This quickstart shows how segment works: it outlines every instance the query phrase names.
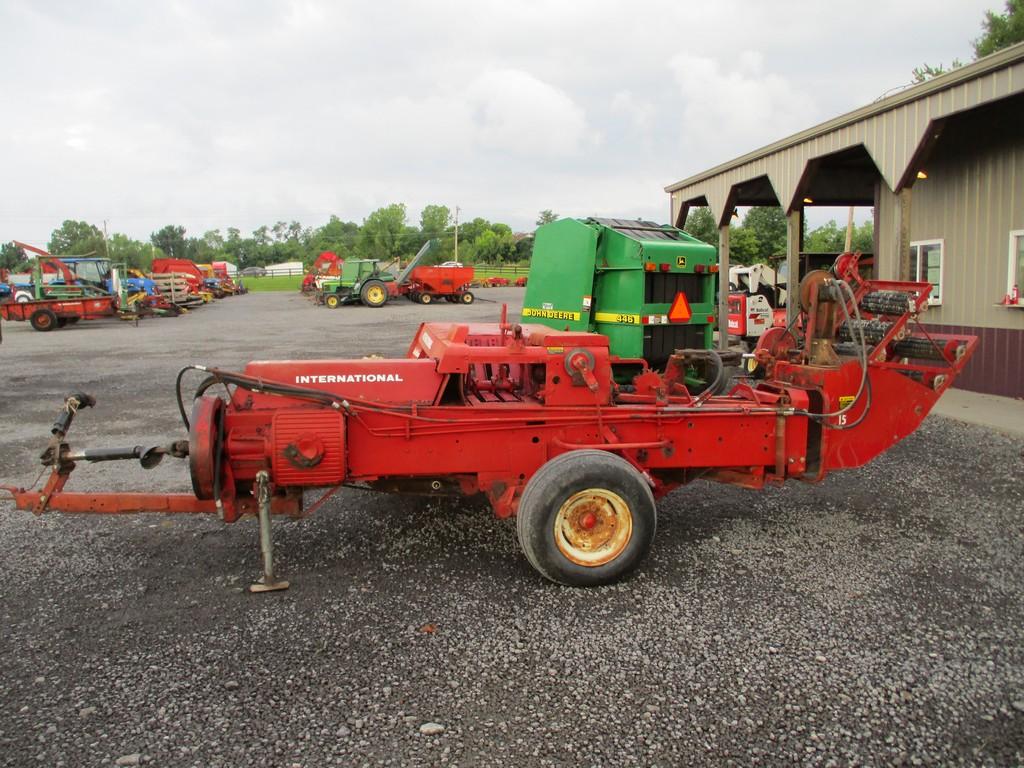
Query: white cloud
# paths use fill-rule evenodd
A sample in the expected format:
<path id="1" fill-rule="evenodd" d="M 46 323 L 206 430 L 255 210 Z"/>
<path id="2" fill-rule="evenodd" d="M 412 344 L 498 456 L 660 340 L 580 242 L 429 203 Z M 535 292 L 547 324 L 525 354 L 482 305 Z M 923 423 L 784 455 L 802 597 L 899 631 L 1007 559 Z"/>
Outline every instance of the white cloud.
<path id="1" fill-rule="evenodd" d="M 586 5 L 501 0 L 347 3 L 330 0 L 175 0 L 172 4 L 2 0 L 0 13 L 7 65 L 0 70 L 0 90 L 13 117 L 0 123 L 0 240 L 45 241 L 64 218 L 109 219 L 114 229 L 142 238 L 166 223 L 183 223 L 191 233 L 233 225 L 247 231 L 283 218 L 318 225 L 332 213 L 358 221 L 380 204 L 406 201 L 413 219 L 425 203 L 460 204 L 464 215 L 507 220 L 515 229 L 527 229 L 544 207 L 565 214 L 668 216 L 664 185 L 868 101 L 906 78 L 917 63 L 970 57 L 969 42 L 991 0 L 964 0 L 936 15 L 933 0 L 867 0 L 851 5 L 733 0 L 699 4 L 659 0 L 628 8 L 613 0 L 593 0 Z M 866 55 L 843 55 L 852 39 Z"/>
<path id="2" fill-rule="evenodd" d="M 549 157 L 577 153 L 598 139 L 588 128 L 585 113 L 566 93 L 524 71 L 512 69 L 484 70 L 467 89 L 469 101 L 475 112 L 476 139 L 482 147 L 516 155 Z"/>
<path id="3" fill-rule="evenodd" d="M 701 147 L 701 164 L 708 165 L 754 149 L 814 124 L 821 117 L 813 98 L 781 75 L 765 71 L 762 54 L 754 51 L 742 51 L 731 66 L 713 58 L 684 54 L 673 56 L 669 64 L 682 102 L 682 114 L 677 122 L 684 147 Z"/>

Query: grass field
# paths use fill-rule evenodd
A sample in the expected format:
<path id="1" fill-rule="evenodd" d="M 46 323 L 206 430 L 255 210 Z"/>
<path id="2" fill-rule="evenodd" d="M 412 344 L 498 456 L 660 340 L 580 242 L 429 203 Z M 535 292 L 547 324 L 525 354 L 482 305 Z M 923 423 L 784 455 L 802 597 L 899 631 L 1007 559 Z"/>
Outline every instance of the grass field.
<path id="1" fill-rule="evenodd" d="M 288 275 L 286 276 L 248 277 L 242 278 L 247 289 L 254 292 L 275 291 L 299 291 L 304 275 Z"/>

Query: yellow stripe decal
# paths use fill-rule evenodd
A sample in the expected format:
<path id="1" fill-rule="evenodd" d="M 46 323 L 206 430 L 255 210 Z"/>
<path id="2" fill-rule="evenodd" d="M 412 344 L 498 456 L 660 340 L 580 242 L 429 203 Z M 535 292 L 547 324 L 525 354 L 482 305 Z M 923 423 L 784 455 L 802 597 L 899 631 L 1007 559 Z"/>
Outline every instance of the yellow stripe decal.
<path id="1" fill-rule="evenodd" d="M 522 311 L 522 317 L 535 317 L 549 319 L 579 321 L 582 313 L 578 312 L 530 308 L 524 307 Z"/>
<path id="2" fill-rule="evenodd" d="M 632 325 L 641 325 L 641 316 L 638 314 L 630 314 L 601 312 L 597 312 L 594 317 L 596 322 Z"/>

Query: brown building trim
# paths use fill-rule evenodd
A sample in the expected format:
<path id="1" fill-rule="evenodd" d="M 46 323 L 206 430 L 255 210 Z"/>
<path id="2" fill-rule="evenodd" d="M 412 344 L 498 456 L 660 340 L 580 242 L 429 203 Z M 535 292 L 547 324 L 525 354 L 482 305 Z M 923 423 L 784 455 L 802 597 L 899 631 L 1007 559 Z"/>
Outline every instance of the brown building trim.
<path id="1" fill-rule="evenodd" d="M 978 347 L 962 373 L 956 380 L 954 386 L 961 389 L 989 394 L 1018 398 L 1024 398 L 1024 330 L 1018 329 L 927 324 L 927 330 L 938 333 L 975 335 L 979 337 Z M 1008 312 L 1024 310 L 1007 309 Z"/>

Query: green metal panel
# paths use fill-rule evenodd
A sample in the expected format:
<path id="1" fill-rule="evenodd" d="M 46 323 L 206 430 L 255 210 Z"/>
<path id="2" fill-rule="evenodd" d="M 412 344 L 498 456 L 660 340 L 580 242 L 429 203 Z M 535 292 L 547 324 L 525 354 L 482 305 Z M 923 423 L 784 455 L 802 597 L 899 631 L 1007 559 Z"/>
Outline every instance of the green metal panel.
<path id="1" fill-rule="evenodd" d="M 537 232 L 523 315 L 524 321 L 542 323 L 552 327 L 596 331 L 608 337 L 612 353 L 621 357 L 644 358 L 658 367 L 676 347 L 711 346 L 716 277 L 711 268 L 717 263 L 717 250 L 677 229 L 647 222 L 618 219 L 569 219 L 542 226 Z M 692 315 L 687 322 L 667 322 L 667 316 L 679 292 L 686 295 Z"/>
<path id="2" fill-rule="evenodd" d="M 577 219 L 563 219 L 541 227 L 536 231 L 534 248 L 522 315 L 523 322 L 543 324 L 560 330 L 585 331 L 592 330 L 590 314 L 594 285 L 597 244 L 599 229 Z"/>

